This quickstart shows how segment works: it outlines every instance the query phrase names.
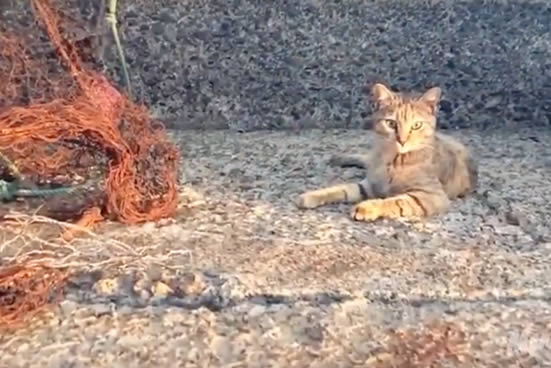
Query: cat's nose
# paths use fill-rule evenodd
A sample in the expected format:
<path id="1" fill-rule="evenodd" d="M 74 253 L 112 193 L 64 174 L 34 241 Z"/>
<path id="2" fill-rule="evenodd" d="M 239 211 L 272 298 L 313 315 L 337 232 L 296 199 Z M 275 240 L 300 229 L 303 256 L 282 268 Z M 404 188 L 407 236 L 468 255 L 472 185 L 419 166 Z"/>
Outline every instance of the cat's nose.
<path id="1" fill-rule="evenodd" d="M 407 132 L 399 131 L 396 135 L 396 139 L 398 143 L 402 146 L 404 146 L 408 138 L 409 134 L 405 133 Z"/>

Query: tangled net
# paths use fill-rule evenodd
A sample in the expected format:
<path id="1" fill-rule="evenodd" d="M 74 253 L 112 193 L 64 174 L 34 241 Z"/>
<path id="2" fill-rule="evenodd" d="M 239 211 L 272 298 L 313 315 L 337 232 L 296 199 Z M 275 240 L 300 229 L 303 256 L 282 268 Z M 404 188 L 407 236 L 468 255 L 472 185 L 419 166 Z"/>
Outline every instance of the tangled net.
<path id="1" fill-rule="evenodd" d="M 51 268 L 44 265 L 28 263 L 6 267 L 0 270 L 0 326 L 6 328 L 12 328 L 17 326 L 38 312 L 44 307 L 59 299 L 62 295 L 62 289 L 65 284 L 67 277 L 67 271 L 55 268 Z"/>
<path id="2" fill-rule="evenodd" d="M 157 220 L 171 215 L 177 206 L 177 171 L 178 153 L 176 147 L 168 140 L 161 123 L 150 120 L 146 107 L 135 104 L 117 90 L 106 78 L 83 61 L 87 56 L 84 50 L 63 35 L 59 12 L 53 8 L 48 0 L 30 0 L 35 18 L 47 33 L 49 50 L 37 35 L 14 35 L 0 28 L 0 153 L 11 161 L 21 175 L 37 185 L 65 186 L 84 181 L 88 188 L 84 194 L 86 200 L 77 201 L 73 195 L 66 201 L 56 200 L 63 208 L 51 211 L 50 216 L 55 217 L 63 212 L 62 219 L 80 217 L 94 207 L 99 207 L 103 216 L 125 223 L 135 223 Z M 10 180 L 10 171 L 0 160 L 0 179 Z M 56 56 L 58 66 L 63 65 L 64 72 L 55 71 L 51 60 L 45 60 L 44 55 Z"/>
<path id="3" fill-rule="evenodd" d="M 149 119 L 147 108 L 133 102 L 110 83 L 106 77 L 95 70 L 89 61 L 93 59 L 77 41 L 71 40 L 62 21 L 63 14 L 52 6 L 49 0 L 29 0 L 37 26 L 30 32 L 8 32 L 4 21 L 0 23 L 0 202 L 13 199 L 14 195 L 33 192 L 56 193 L 49 206 L 49 212 L 43 215 L 62 220 L 77 220 L 80 226 L 86 226 L 106 218 L 129 224 L 156 220 L 172 215 L 177 206 L 178 150 L 169 140 L 161 123 Z M 67 280 L 67 272 L 47 266 L 40 261 L 4 264 L 0 253 L 0 326 L 11 325 L 28 317 L 52 301 Z M 64 194 L 59 189 L 76 183 L 85 188 L 81 193 Z M 27 182 L 30 188 L 20 189 L 21 179 Z M 0 209 L 0 222 L 4 205 Z"/>

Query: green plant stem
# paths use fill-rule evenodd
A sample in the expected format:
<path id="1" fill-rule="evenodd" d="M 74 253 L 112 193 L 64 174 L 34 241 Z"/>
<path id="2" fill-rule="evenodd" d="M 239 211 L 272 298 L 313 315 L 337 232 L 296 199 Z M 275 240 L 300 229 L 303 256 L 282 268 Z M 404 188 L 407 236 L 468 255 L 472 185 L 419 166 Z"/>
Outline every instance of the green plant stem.
<path id="1" fill-rule="evenodd" d="M 105 17 L 106 21 L 111 24 L 111 29 L 116 45 L 122 67 L 123 71 L 128 94 L 129 97 L 132 97 L 132 92 L 131 88 L 130 79 L 123 49 L 119 36 L 117 26 L 116 10 L 117 6 L 117 0 L 109 0 L 109 7 Z"/>

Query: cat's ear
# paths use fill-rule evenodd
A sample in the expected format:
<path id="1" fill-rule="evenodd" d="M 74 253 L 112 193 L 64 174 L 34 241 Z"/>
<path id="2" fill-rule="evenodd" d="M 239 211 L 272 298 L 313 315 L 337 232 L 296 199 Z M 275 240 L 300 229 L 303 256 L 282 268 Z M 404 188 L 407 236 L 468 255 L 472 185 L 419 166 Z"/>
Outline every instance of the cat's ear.
<path id="1" fill-rule="evenodd" d="M 427 104 L 431 109 L 433 113 L 437 112 L 441 96 L 441 89 L 438 87 L 433 87 L 428 90 L 421 96 L 419 100 Z"/>
<path id="2" fill-rule="evenodd" d="M 371 89 L 371 94 L 372 102 L 376 107 L 387 104 L 394 99 L 395 95 L 389 88 L 380 83 L 375 83 Z"/>

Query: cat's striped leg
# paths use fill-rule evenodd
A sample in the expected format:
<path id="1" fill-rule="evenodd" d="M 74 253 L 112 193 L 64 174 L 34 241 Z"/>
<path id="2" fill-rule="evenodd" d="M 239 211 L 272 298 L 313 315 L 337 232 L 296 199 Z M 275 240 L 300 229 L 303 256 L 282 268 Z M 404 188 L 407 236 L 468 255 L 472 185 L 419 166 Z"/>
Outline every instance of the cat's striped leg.
<path id="1" fill-rule="evenodd" d="M 443 190 L 428 191 L 420 189 L 409 191 L 405 193 L 382 199 L 376 199 L 366 200 L 359 203 L 353 208 L 351 215 L 354 220 L 361 221 L 373 221 L 380 218 L 397 218 L 416 219 L 435 215 L 447 211 L 451 202 Z"/>
<path id="2" fill-rule="evenodd" d="M 346 183 L 306 192 L 302 194 L 297 198 L 296 203 L 297 207 L 310 209 L 329 204 L 339 202 L 352 203 L 356 203 L 367 198 L 373 198 L 373 193 L 372 189 L 367 179 L 365 179 L 359 183 Z"/>

